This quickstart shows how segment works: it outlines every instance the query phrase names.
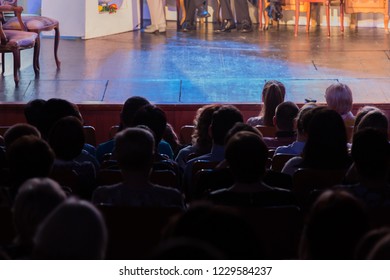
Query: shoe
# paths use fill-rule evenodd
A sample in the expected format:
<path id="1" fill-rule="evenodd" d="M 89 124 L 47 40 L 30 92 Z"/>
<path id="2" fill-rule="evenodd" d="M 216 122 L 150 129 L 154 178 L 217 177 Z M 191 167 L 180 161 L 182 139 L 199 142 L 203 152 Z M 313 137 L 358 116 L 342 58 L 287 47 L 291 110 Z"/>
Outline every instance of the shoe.
<path id="1" fill-rule="evenodd" d="M 188 32 L 196 30 L 196 28 L 195 24 L 190 23 L 190 22 L 187 21 L 183 23 L 182 27 L 182 31 L 184 32 Z"/>
<path id="2" fill-rule="evenodd" d="M 144 31 L 146 33 L 154 33 L 158 32 L 161 33 L 165 33 L 166 31 L 166 26 L 165 24 L 161 24 L 157 26 L 155 25 L 150 25 L 150 28 L 147 27 L 149 27 L 148 25 Z"/>
<path id="3" fill-rule="evenodd" d="M 248 33 L 253 31 L 252 26 L 252 24 L 247 20 L 243 20 L 241 23 L 241 27 L 240 32 L 243 33 Z"/>
<path id="4" fill-rule="evenodd" d="M 150 29 L 154 27 L 154 25 L 149 25 L 144 28 L 146 29 Z"/>
<path id="5" fill-rule="evenodd" d="M 198 7 L 197 12 L 197 17 L 200 18 L 206 18 L 211 16 L 209 12 L 208 12 L 206 7 L 204 6 L 206 5 L 202 5 Z"/>
<path id="6" fill-rule="evenodd" d="M 232 29 L 236 29 L 236 24 L 231 20 L 227 20 L 225 19 L 221 25 L 220 29 L 218 29 L 215 31 L 219 33 L 224 32 L 230 32 Z"/>

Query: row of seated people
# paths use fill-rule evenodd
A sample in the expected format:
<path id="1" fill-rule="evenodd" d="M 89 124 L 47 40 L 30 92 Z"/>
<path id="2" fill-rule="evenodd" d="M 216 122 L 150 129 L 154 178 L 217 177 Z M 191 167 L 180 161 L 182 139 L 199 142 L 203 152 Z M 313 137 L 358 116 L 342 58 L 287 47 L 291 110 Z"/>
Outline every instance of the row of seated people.
<path id="1" fill-rule="evenodd" d="M 297 204 L 302 207 L 302 201 L 291 191 L 273 187 L 272 180 L 266 185 L 266 167 L 269 155 L 266 139 L 262 137 L 256 129 L 242 124 L 243 120 L 241 113 L 233 106 L 210 105 L 210 124 L 205 128 L 211 127 L 210 148 L 212 152 L 188 161 L 184 158 L 184 177 L 182 186 L 177 190 L 163 187 L 150 183 L 149 176 L 150 171 L 156 161 L 167 160 L 157 152 L 166 126 L 166 119 L 162 122 L 158 121 L 165 115 L 159 108 L 146 104 L 136 111 L 130 125 L 125 125 L 111 143 L 113 147 L 113 159 L 123 175 L 123 182 L 96 189 L 92 182 L 90 189 L 86 181 L 80 183 L 83 192 L 74 188 L 73 192 L 88 199 L 93 191 L 92 203 L 133 206 L 172 206 L 182 209 L 186 208 L 184 193 L 188 201 L 197 198 L 197 191 L 190 177 L 196 176 L 189 167 L 199 159 L 211 162 L 221 162 L 220 169 L 228 165 L 232 181 L 221 190 L 208 194 L 207 198 L 217 204 L 240 205 L 247 205 L 263 207 Z M 360 119 L 351 150 L 352 158 L 348 153 L 347 137 L 343 118 L 336 111 L 323 107 L 307 109 L 306 115 L 311 117 L 303 131 L 306 136 L 305 144 L 301 154 L 287 162 L 282 169 L 288 176 L 288 170 L 297 170 L 302 168 L 342 170 L 343 174 L 349 168 L 349 176 L 357 185 L 345 188 L 366 203 L 366 207 L 375 208 L 386 206 L 388 200 L 387 196 L 388 158 L 387 119 L 379 110 L 373 109 Z M 61 100 L 49 100 L 43 104 L 42 112 L 57 114 L 62 110 L 48 110 L 47 103 L 61 104 L 73 114 L 59 117 L 55 122 L 52 118 L 44 118 L 46 123 L 50 119 L 53 124 L 46 133 L 43 125 L 38 123 L 38 130 L 30 126 L 28 134 L 24 132 L 26 126 L 18 125 L 5 134 L 7 162 L 3 162 L 8 169 L 10 181 L 5 184 L 9 191 L 4 197 L 8 199 L 8 205 L 12 205 L 21 184 L 28 178 L 49 176 L 53 169 L 63 169 L 64 165 L 72 164 L 70 170 L 81 173 L 80 165 L 88 165 L 93 172 L 84 176 L 84 180 L 93 179 L 93 174 L 96 170 L 92 162 L 87 160 L 74 161 L 86 147 L 83 141 L 76 140 L 83 138 L 83 130 L 77 110 L 68 102 Z M 288 108 L 297 114 L 299 109 L 290 102 L 282 102 L 277 108 L 275 115 L 275 125 L 281 128 L 278 117 L 281 108 Z M 177 159 L 182 152 L 197 152 L 199 141 L 195 145 L 180 150 Z M 321 183 L 314 179 L 310 188 L 314 189 Z M 385 130 L 377 126 L 382 123 L 386 125 Z M 173 172 L 180 173 L 180 167 Z M 133 98 L 138 101 L 143 98 Z"/>
<path id="2" fill-rule="evenodd" d="M 89 202 L 67 197 L 62 188 L 53 180 L 46 178 L 36 178 L 25 181 L 16 198 L 12 213 L 0 207 L 1 237 L 0 257 L 18 259 L 193 259 L 330 259 L 388 259 L 390 229 L 376 226 L 390 223 L 372 224 L 371 215 L 388 217 L 389 212 L 385 210 L 370 213 L 364 205 L 350 193 L 343 190 L 327 190 L 319 196 L 304 220 L 298 207 L 266 207 L 259 208 L 237 207 L 229 208 L 207 204 L 192 205 L 186 210 L 167 207 L 118 207 L 103 205 L 95 206 Z M 10 239 L 4 241 L 4 232 L 13 230 Z M 12 222 L 16 225 L 14 230 Z"/>
<path id="3" fill-rule="evenodd" d="M 195 123 L 199 126 L 195 129 L 193 145 L 177 150 L 176 162 L 166 158 L 161 154 L 170 154 L 164 150 L 170 150 L 169 144 L 161 140 L 166 129 L 166 118 L 163 111 L 156 107 L 149 105 L 148 100 L 138 97 L 128 99 L 121 114 L 122 120 L 121 124 L 123 128 L 138 125 L 145 126 L 151 129 L 155 137 L 160 140 L 155 148 L 160 152 L 155 154 L 154 170 L 171 169 L 169 174 L 176 175 L 173 185 L 191 197 L 192 193 L 193 177 L 192 163 L 199 160 L 204 160 L 214 162 L 221 162 L 224 158 L 224 147 L 225 137 L 229 130 L 237 122 L 242 122 L 242 115 L 238 110 L 232 107 L 217 105 L 209 105 L 200 109 Z M 22 135 L 30 135 L 47 139 L 56 156 L 52 175 L 58 180 L 70 184 L 72 173 L 83 174 L 79 184 L 83 186 L 85 193 L 81 193 L 83 197 L 90 198 L 90 194 L 96 185 L 95 177 L 101 168 L 99 161 L 94 157 L 94 148 L 84 143 L 82 127 L 78 120 L 80 120 L 80 114 L 72 104 L 63 100 L 54 99 L 46 102 L 34 101 L 35 105 L 27 108 L 38 111 L 41 105 L 45 122 L 39 121 L 38 114 L 26 114 L 27 119 L 39 129 L 23 124 L 16 125 L 6 133 L 5 148 L 16 138 Z M 263 138 L 269 149 L 277 146 L 275 159 L 270 168 L 274 171 L 281 171 L 286 174 L 292 175 L 301 164 L 303 160 L 299 156 L 295 158 L 284 167 L 276 167 L 276 160 L 280 154 L 300 155 L 303 151 L 308 133 L 308 125 L 316 109 L 314 104 L 305 105 L 300 111 L 294 103 L 286 101 L 281 103 L 276 107 L 273 122 L 277 131 L 276 137 L 272 138 L 267 137 Z M 387 119 L 380 111 L 369 106 L 357 115 L 356 123 L 363 118 L 358 118 L 366 114 L 361 124 L 355 126 L 356 130 L 359 127 L 375 127 L 387 132 Z M 336 141 L 337 137 L 332 137 L 330 133 L 341 135 L 340 131 L 346 128 L 340 127 L 339 133 L 334 129 L 327 133 L 320 121 L 320 131 L 325 136 L 313 141 L 315 146 L 322 140 L 329 138 Z M 113 152 L 115 141 L 111 140 L 98 146 L 98 153 Z M 112 165 L 103 165 L 105 169 L 117 166 L 114 153 L 111 159 Z M 16 175 L 9 175 L 22 182 L 26 178 Z M 211 123 L 212 137 L 208 136 L 208 128 Z M 285 177 L 285 188 L 290 188 L 287 177 Z M 57 122 L 53 121 L 64 115 L 69 117 L 61 119 Z M 180 174 L 181 169 L 185 174 L 182 182 Z M 190 156 L 206 154 L 189 160 Z M 238 126 L 233 132 L 246 128 Z M 54 123 L 50 129 L 50 133 L 44 131 Z M 270 182 L 271 185 L 283 186 L 284 185 Z M 324 168 L 329 163 L 322 160 Z M 294 120 L 297 128 L 297 134 L 294 129 Z M 312 156 L 319 159 L 322 154 Z M 325 151 L 324 156 L 333 154 Z M 327 140 L 321 146 L 331 143 Z M 279 145 L 291 143 L 288 147 Z M 19 161 L 27 163 L 23 158 Z M 154 172 L 157 175 L 164 172 Z M 325 120 L 330 123 L 331 118 Z M 21 184 L 17 180 L 14 184 Z M 142 110 L 136 109 L 143 106 Z M 335 153 L 339 156 L 343 153 Z M 280 175 L 275 177 L 284 178 Z M 284 159 L 290 157 L 285 155 Z M 72 172 L 61 172 L 64 170 Z M 121 177 L 115 174 L 116 178 Z"/>

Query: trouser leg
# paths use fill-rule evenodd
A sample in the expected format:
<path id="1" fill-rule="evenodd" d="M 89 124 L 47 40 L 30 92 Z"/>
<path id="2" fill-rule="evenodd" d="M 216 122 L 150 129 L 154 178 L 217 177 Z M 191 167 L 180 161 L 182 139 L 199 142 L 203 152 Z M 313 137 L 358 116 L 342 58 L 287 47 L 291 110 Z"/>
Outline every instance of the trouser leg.
<path id="1" fill-rule="evenodd" d="M 235 4 L 236 18 L 237 22 L 241 22 L 244 20 L 249 21 L 250 23 L 249 9 L 248 5 L 247 0 L 235 0 Z"/>
<path id="2" fill-rule="evenodd" d="M 230 5 L 230 0 L 222 0 L 220 1 L 221 5 L 221 9 L 222 19 L 225 20 L 234 20 L 234 19 Z"/>
<path id="3" fill-rule="evenodd" d="M 151 17 L 151 21 L 152 25 L 162 25 L 166 24 L 165 19 L 164 9 L 163 2 L 162 0 L 147 0 L 148 5 Z"/>

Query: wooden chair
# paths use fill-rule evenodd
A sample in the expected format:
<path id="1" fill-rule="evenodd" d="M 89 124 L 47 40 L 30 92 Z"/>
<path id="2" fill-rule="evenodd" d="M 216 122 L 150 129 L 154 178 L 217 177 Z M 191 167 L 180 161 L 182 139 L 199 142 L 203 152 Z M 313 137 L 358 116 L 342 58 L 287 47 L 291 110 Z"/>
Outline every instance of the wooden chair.
<path id="1" fill-rule="evenodd" d="M 277 154 L 273 156 L 272 161 L 271 167 L 270 169 L 277 172 L 281 172 L 286 162 L 290 159 L 296 155 L 282 154 Z"/>
<path id="2" fill-rule="evenodd" d="M 355 0 L 345 0 L 345 5 L 346 13 L 350 14 L 363 13 L 379 13 L 383 14 L 384 18 L 384 28 L 387 35 L 389 32 L 388 24 L 389 22 L 389 1 L 375 1 Z M 357 20 L 356 16 L 352 16 L 354 17 L 351 17 L 351 26 L 357 27 Z"/>
<path id="3" fill-rule="evenodd" d="M 326 10 L 327 35 L 329 38 L 330 36 L 330 8 L 331 0 L 295 0 L 295 27 L 294 32 L 295 30 L 295 36 L 297 36 L 298 32 L 299 21 L 300 5 L 301 2 L 306 2 L 310 5 L 309 6 L 306 13 L 306 32 L 309 32 L 310 24 L 310 11 L 311 13 L 310 4 L 313 3 L 323 3 Z M 344 0 L 340 0 L 340 28 L 341 32 L 344 32 Z"/>
<path id="4" fill-rule="evenodd" d="M 180 128 L 179 137 L 181 144 L 186 145 L 187 145 L 191 144 L 192 140 L 192 135 L 194 130 L 194 126 L 192 125 L 185 125 Z"/>
<path id="5" fill-rule="evenodd" d="M 178 208 L 159 208 L 139 207 L 141 208 L 131 207 L 97 206 L 105 219 L 109 238 L 107 248 L 106 259 L 145 259 L 149 258 L 151 254 L 157 247 L 161 239 L 164 229 L 172 218 L 183 211 Z"/>
<path id="6" fill-rule="evenodd" d="M 262 133 L 263 137 L 275 137 L 276 129 L 275 127 L 269 126 L 260 125 L 256 125 L 256 129 L 257 129 Z"/>
<path id="7" fill-rule="evenodd" d="M 22 16 L 21 20 L 23 23 L 22 25 L 20 21 L 17 17 L 13 17 L 9 19 L 5 22 L 3 26 L 4 30 L 20 30 L 32 32 L 36 33 L 38 35 L 36 38 L 37 43 L 36 50 L 36 66 L 39 71 L 39 63 L 40 41 L 40 33 L 43 31 L 49 31 L 54 30 L 55 34 L 54 41 L 54 55 L 56 63 L 57 68 L 59 69 L 61 63 L 58 58 L 58 49 L 60 37 L 59 24 L 57 20 L 51 18 L 40 16 Z M 12 2 L 9 0 L 3 0 L 3 2 L 7 3 L 16 7 L 17 5 L 17 0 L 12 0 Z"/>
<path id="8" fill-rule="evenodd" d="M 94 127 L 92 126 L 85 126 L 83 127 L 85 138 L 85 143 L 89 144 L 93 146 L 96 146 L 96 132 Z"/>
<path id="9" fill-rule="evenodd" d="M 16 87 L 19 83 L 19 79 L 18 72 L 21 66 L 20 55 L 20 51 L 27 49 L 34 48 L 33 64 L 35 75 L 39 75 L 39 66 L 38 62 L 39 52 L 39 46 L 40 42 L 37 34 L 33 32 L 29 32 L 14 30 L 4 30 L 2 22 L 0 22 L 0 35 L 1 41 L 0 48 L 0 52 L 2 55 L 2 75 L 5 71 L 5 53 L 12 53 L 14 61 L 14 79 Z M 14 12 L 19 25 L 24 27 L 21 17 L 22 7 L 16 7 L 8 5 L 0 6 L 0 13 L 7 12 Z"/>

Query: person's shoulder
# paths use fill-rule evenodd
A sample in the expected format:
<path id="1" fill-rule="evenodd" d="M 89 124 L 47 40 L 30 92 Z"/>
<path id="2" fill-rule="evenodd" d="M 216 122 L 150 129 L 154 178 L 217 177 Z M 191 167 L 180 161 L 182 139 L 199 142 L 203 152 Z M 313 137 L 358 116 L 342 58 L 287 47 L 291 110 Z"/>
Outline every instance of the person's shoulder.
<path id="1" fill-rule="evenodd" d="M 263 125 L 263 118 L 260 116 L 254 116 L 256 117 L 251 117 L 247 120 L 247 124 L 252 125 L 250 126 Z"/>

